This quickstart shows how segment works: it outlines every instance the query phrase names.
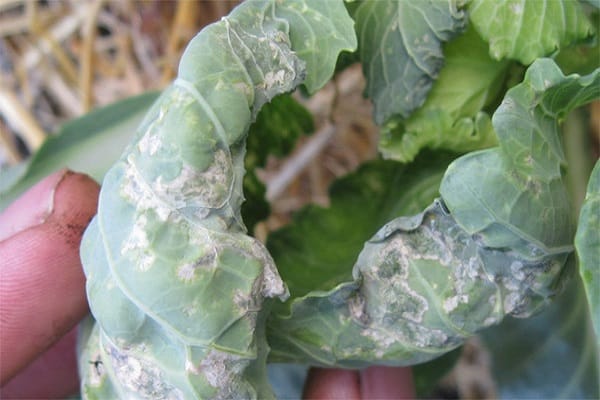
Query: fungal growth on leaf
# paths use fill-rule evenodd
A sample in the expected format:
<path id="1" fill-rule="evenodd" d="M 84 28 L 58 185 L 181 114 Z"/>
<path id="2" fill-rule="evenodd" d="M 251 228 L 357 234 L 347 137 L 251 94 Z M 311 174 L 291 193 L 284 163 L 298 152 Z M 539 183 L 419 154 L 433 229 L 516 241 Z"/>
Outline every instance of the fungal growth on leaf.
<path id="1" fill-rule="evenodd" d="M 288 308 L 280 308 L 270 315 L 268 329 L 271 358 L 276 361 L 304 362 L 330 366 L 361 367 L 372 364 L 410 365 L 432 359 L 462 344 L 465 338 L 486 327 L 498 323 L 507 315 L 526 317 L 534 313 L 559 293 L 572 269 L 574 224 L 562 171 L 566 165 L 560 140 L 558 123 L 569 111 L 598 97 L 600 89 L 600 69 L 585 77 L 577 75 L 564 76 L 551 59 L 538 59 L 528 70 L 522 83 L 509 90 L 492 119 L 499 143 L 499 147 L 466 154 L 450 164 L 441 182 L 440 197 L 422 213 L 412 217 L 400 217 L 388 223 L 366 243 L 353 269 L 354 281 L 342 283 L 329 291 L 314 292 L 290 300 Z"/>
<path id="2" fill-rule="evenodd" d="M 451 163 L 442 181 L 439 198 L 421 213 L 388 221 L 365 245 L 353 268 L 353 280 L 339 283 L 328 291 L 314 290 L 272 310 L 272 298 L 285 301 L 290 295 L 266 247 L 248 234 L 241 216 L 246 133 L 262 105 L 302 84 L 312 93 L 332 77 L 339 53 L 357 47 L 353 23 L 342 1 L 303 0 L 293 1 L 260 0 L 244 2 L 228 16 L 204 29 L 191 41 L 181 61 L 177 77 L 152 106 L 129 147 L 104 178 L 97 215 L 85 233 L 81 249 L 93 319 L 84 323 L 79 358 L 84 398 L 214 399 L 274 397 L 265 374 L 267 359 L 356 368 L 372 364 L 407 365 L 432 359 L 458 346 L 466 337 L 511 315 L 525 317 L 536 311 L 559 291 L 570 266 L 574 230 L 561 172 L 565 164 L 557 123 L 568 111 L 599 96 L 600 74 L 564 76 L 551 59 L 538 60 L 528 69 L 524 82 L 510 90 L 491 121 L 500 146 L 466 155 Z"/>
<path id="3" fill-rule="evenodd" d="M 239 6 L 231 15 L 206 28 L 191 41 L 181 61 L 177 79 L 157 100 L 138 130 L 136 138 L 104 178 L 98 214 L 86 232 L 81 251 L 87 282 L 87 293 L 96 325 L 88 330 L 81 356 L 82 394 L 89 398 L 264 398 L 273 397 L 266 378 L 265 298 L 286 298 L 287 291 L 268 252 L 259 241 L 248 235 L 240 215 L 246 132 L 261 106 L 277 95 L 291 91 L 303 81 L 311 92 L 326 82 L 333 72 L 338 52 L 355 48 L 353 24 L 341 2 L 300 2 L 250 1 Z M 317 39 L 321 42 L 318 57 L 313 53 Z"/>

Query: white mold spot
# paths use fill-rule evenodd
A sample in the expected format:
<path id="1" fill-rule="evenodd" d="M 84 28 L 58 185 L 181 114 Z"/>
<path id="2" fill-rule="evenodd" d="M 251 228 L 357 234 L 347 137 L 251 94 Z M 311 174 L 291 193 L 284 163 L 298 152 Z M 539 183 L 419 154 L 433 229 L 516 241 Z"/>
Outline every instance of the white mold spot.
<path id="1" fill-rule="evenodd" d="M 523 270 L 523 263 L 519 261 L 513 261 L 510 266 L 510 269 L 513 276 L 514 277 L 519 281 L 523 281 L 524 280 L 526 276 Z"/>
<path id="2" fill-rule="evenodd" d="M 442 347 L 447 342 L 448 338 L 447 334 L 440 330 L 436 329 L 430 329 L 426 327 L 416 324 L 409 324 L 407 330 L 411 333 L 412 342 L 419 347 Z"/>
<path id="3" fill-rule="evenodd" d="M 121 351 L 111 345 L 108 351 L 114 372 L 121 385 L 128 390 L 143 399 L 157 399 L 174 400 L 183 399 L 183 394 L 179 389 L 166 382 L 164 375 L 159 368 L 148 361 L 130 354 L 126 351 Z"/>
<path id="4" fill-rule="evenodd" d="M 190 374 L 195 375 L 199 375 L 200 373 L 200 372 L 192 362 L 189 359 L 185 361 L 185 371 Z"/>
<path id="5" fill-rule="evenodd" d="M 152 155 L 156 154 L 159 149 L 161 148 L 162 144 L 161 138 L 157 135 L 153 135 L 148 132 L 140 139 L 137 145 L 140 152 Z"/>
<path id="6" fill-rule="evenodd" d="M 263 264 L 263 271 L 262 288 L 261 292 L 264 297 L 272 298 L 277 297 L 284 301 L 289 297 L 289 292 L 286 286 L 276 270 L 272 262 L 267 264 Z"/>
<path id="7" fill-rule="evenodd" d="M 136 261 L 137 268 L 141 271 L 147 271 L 151 267 L 155 260 L 155 255 L 148 250 L 149 242 L 146 232 L 147 219 L 146 215 L 141 214 L 136 220 L 127 238 L 121 245 L 121 255 L 126 256 Z"/>
<path id="8" fill-rule="evenodd" d="M 405 237 L 401 235 L 397 235 L 389 240 L 382 249 L 379 257 L 375 264 L 381 267 L 385 264 L 395 265 L 395 274 L 388 279 L 389 287 L 381 293 L 382 300 L 386 298 L 397 304 L 402 303 L 402 317 L 418 323 L 421 322 L 425 313 L 429 308 L 428 300 L 409 285 L 409 271 L 411 264 L 411 259 L 418 259 L 422 255 L 410 244 L 405 241 Z M 371 279 L 375 281 L 381 280 L 381 276 L 375 276 Z M 369 281 L 365 277 L 365 284 Z M 401 294 L 400 298 L 397 294 Z"/>
<path id="9" fill-rule="evenodd" d="M 226 398 L 230 396 L 232 390 L 235 390 L 236 382 L 241 374 L 248 365 L 248 361 L 232 354 L 212 349 L 205 355 L 197 369 L 207 380 L 212 387 L 222 389 L 217 398 Z"/>
<path id="10" fill-rule="evenodd" d="M 253 94 L 253 90 L 251 86 L 244 82 L 238 82 L 233 85 L 235 89 L 242 93 L 246 96 L 250 96 Z"/>
<path id="11" fill-rule="evenodd" d="M 200 307 L 196 299 L 191 303 L 189 303 L 183 306 L 182 311 L 183 314 L 190 318 L 197 314 L 200 310 Z"/>
<path id="12" fill-rule="evenodd" d="M 259 284 L 260 294 L 264 297 L 272 298 L 277 297 L 284 301 L 289 297 L 289 291 L 279 275 L 276 267 L 268 251 L 262 243 L 256 239 L 245 235 L 237 235 L 224 238 L 226 242 L 220 240 L 220 244 L 224 246 L 229 246 L 235 248 L 239 251 L 243 251 L 247 253 L 249 257 L 256 259 L 263 267 Z"/>
<path id="13" fill-rule="evenodd" d="M 505 313 L 508 314 L 515 310 L 518 306 L 521 301 L 521 297 L 519 293 L 515 292 L 510 292 L 505 296 L 503 304 Z"/>
<path id="14" fill-rule="evenodd" d="M 140 174 L 135 165 L 131 154 L 127 159 L 124 178 L 121 187 L 122 195 L 127 201 L 135 206 L 138 212 L 142 212 L 151 208 L 163 222 L 170 216 L 171 211 L 167 204 L 156 196 Z"/>
<path id="15" fill-rule="evenodd" d="M 274 72 L 273 71 L 269 71 L 265 74 L 264 78 L 264 82 L 262 83 L 261 88 L 268 92 L 277 87 L 282 86 L 286 83 L 287 79 L 286 78 L 286 72 L 283 68 Z"/>
<path id="16" fill-rule="evenodd" d="M 443 304 L 443 308 L 446 313 L 449 313 L 458 307 L 458 300 L 459 300 L 458 296 L 454 296 L 448 298 L 444 300 Z"/>
<path id="17" fill-rule="evenodd" d="M 378 348 L 387 349 L 396 342 L 394 336 L 387 332 L 383 332 L 378 329 L 374 328 L 365 328 L 361 333 L 361 335 L 370 339 L 375 342 Z"/>
<path id="18" fill-rule="evenodd" d="M 445 312 L 449 313 L 453 311 L 457 308 L 459 304 L 467 304 L 469 300 L 469 296 L 466 294 L 459 294 L 461 295 L 456 295 L 445 299 L 443 302 L 442 306 Z"/>
<path id="19" fill-rule="evenodd" d="M 178 278 L 182 280 L 187 282 L 192 281 L 195 276 L 195 273 L 196 265 L 192 263 L 187 263 L 185 264 L 180 266 L 177 270 L 177 274 Z"/>
<path id="20" fill-rule="evenodd" d="M 218 267 L 215 264 L 216 252 L 213 248 L 212 254 L 201 257 L 197 260 L 193 262 L 189 262 L 181 265 L 177 268 L 177 277 L 185 282 L 191 282 L 195 280 L 196 276 L 196 271 L 200 268 L 208 270 L 213 270 Z"/>
<path id="21" fill-rule="evenodd" d="M 152 184 L 152 188 L 155 194 L 166 200 L 176 209 L 185 207 L 190 205 L 214 208 L 220 208 L 229 200 L 230 196 L 232 180 L 232 162 L 228 151 L 221 149 L 215 151 L 214 155 L 214 159 L 210 166 L 204 171 L 200 171 L 192 167 L 187 164 L 183 164 L 180 174 L 174 179 L 170 181 L 165 181 L 161 176 Z"/>

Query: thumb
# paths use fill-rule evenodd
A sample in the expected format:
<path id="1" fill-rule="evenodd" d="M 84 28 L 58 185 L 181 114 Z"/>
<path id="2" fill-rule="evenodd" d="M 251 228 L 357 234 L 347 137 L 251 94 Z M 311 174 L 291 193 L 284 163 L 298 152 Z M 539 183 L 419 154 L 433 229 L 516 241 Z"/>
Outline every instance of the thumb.
<path id="1" fill-rule="evenodd" d="M 30 363 L 36 357 L 69 331 L 87 312 L 87 303 L 85 293 L 85 280 L 79 258 L 79 243 L 84 229 L 96 211 L 99 186 L 89 177 L 65 171 L 61 171 L 46 178 L 31 189 L 0 214 L 0 317 L 0 381 L 4 383 Z"/>

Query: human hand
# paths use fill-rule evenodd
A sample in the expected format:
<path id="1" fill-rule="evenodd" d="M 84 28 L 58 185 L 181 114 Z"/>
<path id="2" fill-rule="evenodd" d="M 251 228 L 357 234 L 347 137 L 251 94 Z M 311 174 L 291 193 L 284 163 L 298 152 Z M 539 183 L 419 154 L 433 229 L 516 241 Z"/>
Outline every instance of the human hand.
<path id="1" fill-rule="evenodd" d="M 96 211 L 99 187 L 91 178 L 63 170 L 49 176 L 33 187 L 7 208 L 0 216 L 0 378 L 2 398 L 51 398 L 64 397 L 77 392 L 78 388 L 77 364 L 75 351 L 76 325 L 88 312 L 85 290 L 85 281 L 79 257 L 79 245 L 84 229 Z"/>

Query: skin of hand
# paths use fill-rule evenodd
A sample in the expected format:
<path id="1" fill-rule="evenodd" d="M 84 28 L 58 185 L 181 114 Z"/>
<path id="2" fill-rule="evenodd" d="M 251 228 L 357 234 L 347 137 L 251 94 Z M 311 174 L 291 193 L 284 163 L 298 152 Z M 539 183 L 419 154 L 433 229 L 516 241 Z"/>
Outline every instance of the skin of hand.
<path id="1" fill-rule="evenodd" d="M 347 370 L 328 368 L 310 368 L 303 394 L 304 399 L 330 399 L 350 400 L 357 399 L 374 399 L 378 400 L 389 399 L 415 399 L 412 371 L 409 367 L 391 367 L 375 366 L 360 370 Z"/>
<path id="2" fill-rule="evenodd" d="M 77 393 L 79 385 L 75 347 L 77 338 L 77 324 L 88 312 L 85 290 L 85 280 L 79 257 L 79 246 L 83 232 L 96 211 L 99 191 L 99 185 L 88 176 L 62 170 L 45 178 L 25 193 L 0 214 L 0 396 L 5 399 L 14 398 L 62 398 Z M 386 399 L 415 398 L 410 368 L 372 367 L 361 371 L 314 368 L 310 370 L 303 396 L 309 399 Z"/>
<path id="3" fill-rule="evenodd" d="M 96 212 L 99 187 L 97 183 L 87 176 L 63 170 L 49 176 L 30 189 L 0 214 L 0 370 L 1 394 L 3 398 L 52 398 L 61 397 L 77 392 L 78 384 L 76 357 L 75 353 L 76 325 L 88 312 L 85 290 L 85 279 L 79 258 L 79 246 L 82 234 L 90 220 Z"/>

